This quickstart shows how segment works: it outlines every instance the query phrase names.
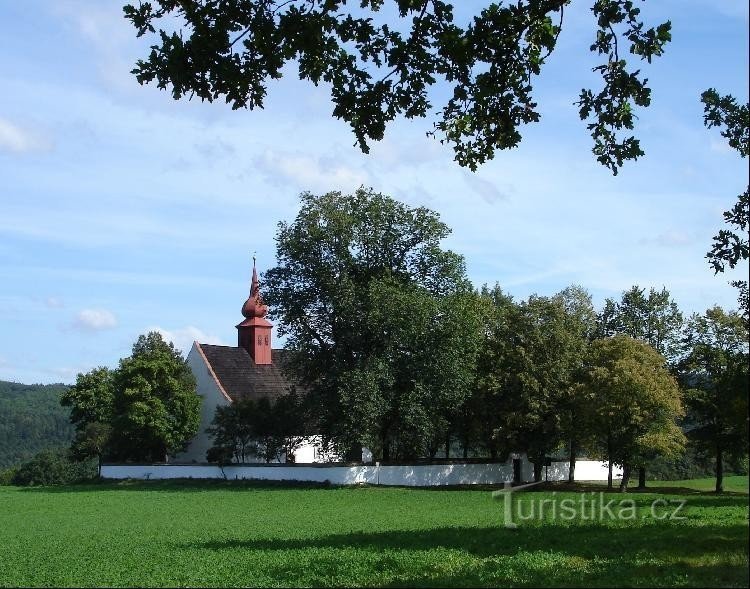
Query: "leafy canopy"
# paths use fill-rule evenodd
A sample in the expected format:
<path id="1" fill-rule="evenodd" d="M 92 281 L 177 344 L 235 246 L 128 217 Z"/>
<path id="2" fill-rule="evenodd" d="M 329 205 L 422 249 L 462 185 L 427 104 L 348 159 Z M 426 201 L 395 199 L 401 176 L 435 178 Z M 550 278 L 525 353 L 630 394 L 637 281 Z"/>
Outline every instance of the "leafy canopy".
<path id="1" fill-rule="evenodd" d="M 102 367 L 78 375 L 76 384 L 63 394 L 61 404 L 71 407 L 71 421 L 77 428 L 72 450 L 78 457 L 105 455 L 116 460 L 162 461 L 169 455 L 179 452 L 197 431 L 200 419 L 200 398 L 196 393 L 193 375 L 179 352 L 172 343 L 165 342 L 157 331 L 139 336 L 133 347 L 131 356 L 121 359 L 118 368 L 114 370 Z"/>
<path id="2" fill-rule="evenodd" d="M 715 273 L 724 272 L 726 267 L 733 268 L 742 260 L 748 260 L 750 253 L 750 246 L 748 242 L 748 231 L 750 227 L 750 184 L 743 194 L 739 195 L 735 204 L 731 210 L 724 212 L 724 219 L 729 228 L 720 230 L 713 240 L 712 249 L 705 255 Z M 730 95 L 720 96 L 716 90 L 712 88 L 703 93 L 701 99 L 704 105 L 704 123 L 707 128 L 718 127 L 730 146 L 738 152 L 742 158 L 747 158 L 750 153 L 750 104 L 739 104 L 735 98 Z M 739 280 L 731 282 L 739 291 L 739 305 L 744 314 L 746 323 L 750 323 L 750 316 L 747 280 Z"/>
<path id="3" fill-rule="evenodd" d="M 686 353 L 680 364 L 682 378 L 688 391 L 687 401 L 693 426 L 688 435 L 699 447 L 714 451 L 718 449 L 734 455 L 746 454 L 748 441 L 748 368 L 750 361 L 748 354 L 748 332 L 746 324 L 737 312 L 726 312 L 719 307 L 712 307 L 702 315 L 694 314 L 689 321 L 685 336 Z"/>
<path id="4" fill-rule="evenodd" d="M 664 357 L 646 343 L 625 335 L 616 335 L 592 342 L 590 351 L 589 364 L 584 381 L 595 417 L 592 421 L 603 452 L 611 462 L 627 467 L 637 465 L 656 454 L 667 456 L 677 456 L 684 448 L 685 438 L 675 421 L 684 415 L 681 394 L 674 377 L 667 370 Z"/>
<path id="5" fill-rule="evenodd" d="M 368 142 L 382 140 L 387 125 L 397 117 L 435 117 L 433 134 L 453 148 L 457 162 L 474 170 L 500 150 L 516 147 L 521 139 L 520 126 L 540 120 L 532 85 L 555 48 L 563 26 L 564 10 L 571 0 L 521 0 L 513 3 L 489 2 L 464 27 L 456 23 L 452 4 L 439 0 L 260 0 L 159 0 L 124 6 L 125 17 L 136 27 L 138 37 L 159 31 L 147 59 L 139 59 L 132 72 L 141 84 L 155 81 L 161 90 L 170 87 L 175 100 L 187 94 L 211 101 L 223 97 L 234 109 L 263 107 L 269 79 L 279 79 L 286 62 L 295 61 L 300 79 L 330 85 L 334 116 L 350 124 L 360 148 L 367 154 Z M 591 8 L 595 23 L 591 50 L 602 62 L 593 69 L 602 78 L 600 89 L 582 89 L 576 105 L 594 140 L 593 154 L 615 174 L 625 161 L 643 155 L 638 139 L 626 133 L 634 128 L 635 108 L 649 106 L 651 91 L 640 71 L 629 66 L 625 52 L 650 63 L 671 39 L 670 22 L 647 27 L 634 0 L 593 0 Z M 450 98 L 436 110 L 429 89 L 441 82 L 447 86 Z"/>
<path id="6" fill-rule="evenodd" d="M 280 223 L 276 239 L 278 266 L 264 274 L 264 292 L 280 333 L 288 335 L 287 348 L 292 350 L 295 373 L 316 401 L 319 416 L 318 431 L 344 452 L 363 444 L 385 459 L 425 455 L 445 433 L 451 411 L 468 392 L 479 329 L 470 286 L 465 276 L 463 258 L 439 245 L 449 231 L 435 213 L 425 208 L 411 208 L 373 190 L 360 189 L 349 195 L 334 192 L 319 196 L 303 193 L 301 210 L 292 224 Z"/>

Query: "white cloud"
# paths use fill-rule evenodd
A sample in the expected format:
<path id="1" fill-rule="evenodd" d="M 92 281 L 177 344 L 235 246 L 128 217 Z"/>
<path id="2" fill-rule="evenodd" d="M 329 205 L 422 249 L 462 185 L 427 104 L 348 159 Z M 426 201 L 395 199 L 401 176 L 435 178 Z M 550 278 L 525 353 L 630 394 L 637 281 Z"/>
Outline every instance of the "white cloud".
<path id="1" fill-rule="evenodd" d="M 362 185 L 368 185 L 368 175 L 366 171 L 353 168 L 342 163 L 335 157 L 317 157 L 299 152 L 285 152 L 281 153 L 268 150 L 254 159 L 255 167 L 265 175 L 270 182 L 277 183 L 284 181 L 291 182 L 303 190 L 320 191 L 328 191 L 338 189 L 346 191 L 352 191 Z"/>
<path id="2" fill-rule="evenodd" d="M 38 151 L 48 151 L 51 147 L 51 142 L 26 129 L 20 127 L 3 118 L 0 118 L 0 151 L 5 151 L 13 153 L 20 154 Z"/>
<path id="3" fill-rule="evenodd" d="M 157 326 L 148 327 L 147 331 L 156 331 L 160 333 L 165 340 L 173 343 L 177 349 L 181 350 L 186 355 L 189 351 L 194 341 L 201 343 L 216 345 L 227 345 L 217 336 L 208 334 L 194 326 L 188 326 L 181 328 L 170 330 Z"/>
<path id="4" fill-rule="evenodd" d="M 475 172 L 471 172 L 465 171 L 463 174 L 468 185 L 480 196 L 489 203 L 493 203 L 498 201 L 507 199 L 508 197 L 505 190 L 501 191 L 497 185 L 481 177 Z"/>
<path id="5" fill-rule="evenodd" d="M 692 243 L 696 240 L 686 232 L 678 230 L 671 229 L 652 237 L 640 239 L 639 243 L 645 245 L 652 244 L 664 247 L 671 247 L 684 246 Z"/>
<path id="6" fill-rule="evenodd" d="M 56 297 L 47 297 L 45 301 L 45 305 L 49 308 L 55 309 L 64 307 L 64 304 L 62 300 Z"/>
<path id="7" fill-rule="evenodd" d="M 111 329 L 117 326 L 117 319 L 113 313 L 104 309 L 84 309 L 77 314 L 72 326 L 78 330 L 91 332 Z"/>

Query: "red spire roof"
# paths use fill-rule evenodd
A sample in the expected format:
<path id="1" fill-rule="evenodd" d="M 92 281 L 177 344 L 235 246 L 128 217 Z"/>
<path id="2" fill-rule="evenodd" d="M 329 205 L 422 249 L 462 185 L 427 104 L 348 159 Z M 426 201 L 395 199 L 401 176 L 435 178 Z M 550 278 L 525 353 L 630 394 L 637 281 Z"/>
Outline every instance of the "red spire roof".
<path id="1" fill-rule="evenodd" d="M 257 277 L 257 273 L 255 265 L 256 260 L 254 255 L 253 257 L 253 269 L 250 293 L 248 298 L 243 305 L 242 309 L 242 313 L 245 318 L 250 319 L 255 317 L 260 318 L 265 317 L 268 311 L 268 307 L 262 302 L 259 291 L 259 282 Z"/>

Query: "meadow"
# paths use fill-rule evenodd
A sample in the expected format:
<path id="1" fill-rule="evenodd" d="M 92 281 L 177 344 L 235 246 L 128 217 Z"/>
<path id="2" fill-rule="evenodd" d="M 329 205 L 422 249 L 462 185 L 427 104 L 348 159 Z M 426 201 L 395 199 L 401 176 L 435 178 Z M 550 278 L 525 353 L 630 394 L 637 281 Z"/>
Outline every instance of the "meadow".
<path id="1" fill-rule="evenodd" d="M 727 477 L 733 492 L 718 496 L 704 492 L 704 484 L 665 483 L 646 493 L 628 493 L 639 514 L 630 521 L 549 518 L 525 522 L 512 530 L 503 525 L 504 500 L 493 499 L 490 489 L 331 488 L 236 482 L 160 481 L 105 483 L 65 487 L 27 488 L 0 487 L 0 586 L 711 586 L 748 587 L 748 477 Z M 543 499 L 553 503 L 598 496 L 600 486 L 570 491 L 549 487 L 544 490 L 513 493 L 511 506 L 527 508 Z M 653 500 L 686 501 L 680 520 L 658 519 L 651 508 Z M 604 497 L 619 500 L 623 496 L 613 492 Z"/>

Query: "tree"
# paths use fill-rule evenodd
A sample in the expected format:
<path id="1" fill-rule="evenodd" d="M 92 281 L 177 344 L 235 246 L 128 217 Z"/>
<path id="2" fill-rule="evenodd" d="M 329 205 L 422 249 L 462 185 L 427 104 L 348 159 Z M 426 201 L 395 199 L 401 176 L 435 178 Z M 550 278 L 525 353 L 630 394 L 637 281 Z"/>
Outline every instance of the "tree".
<path id="1" fill-rule="evenodd" d="M 75 384 L 61 395 L 61 405 L 71 407 L 70 421 L 74 424 L 76 432 L 71 447 L 72 455 L 81 461 L 96 456 L 100 472 L 102 460 L 107 451 L 111 440 L 114 405 L 114 372 L 105 367 L 98 367 L 87 373 L 78 373 Z"/>
<path id="2" fill-rule="evenodd" d="M 467 401 L 463 422 L 464 442 L 466 447 L 473 438 L 477 447 L 483 449 L 493 461 L 500 456 L 504 459 L 510 451 L 514 450 L 512 441 L 499 426 L 499 417 L 505 415 L 507 408 L 504 394 L 511 364 L 511 354 L 515 347 L 514 331 L 519 311 L 517 303 L 496 284 L 491 290 L 486 284 L 481 289 L 479 294 L 484 304 L 482 316 L 483 321 L 473 393 Z"/>
<path id="3" fill-rule="evenodd" d="M 366 446 L 385 461 L 425 455 L 447 426 L 446 407 L 459 405 L 468 392 L 473 370 L 474 340 L 479 335 L 471 316 L 471 306 L 463 302 L 471 291 L 461 257 L 439 246 L 449 231 L 434 212 L 422 207 L 413 209 L 373 190 L 360 189 L 350 196 L 335 192 L 319 196 L 303 193 L 301 210 L 292 224 L 280 223 L 276 239 L 279 265 L 264 274 L 264 290 L 280 333 L 288 335 L 287 347 L 292 353 L 290 368 L 312 397 L 319 410 L 317 429 L 346 458 L 360 460 L 360 446 Z"/>
<path id="4" fill-rule="evenodd" d="M 568 441 L 569 469 L 569 482 L 574 482 L 577 452 L 582 445 L 586 445 L 590 437 L 592 429 L 586 418 L 590 412 L 584 388 L 579 385 L 589 345 L 595 334 L 597 319 L 590 293 L 580 286 L 572 285 L 554 296 L 564 305 L 566 328 L 571 336 L 569 361 L 571 362 L 568 384 L 564 391 L 561 407 L 561 428 Z"/>
<path id="5" fill-rule="evenodd" d="M 504 6 L 494 2 L 479 11 L 465 28 L 456 24 L 452 5 L 441 0 L 361 0 L 357 9 L 347 10 L 346 0 L 236 0 L 226 2 L 160 0 L 124 6 L 125 17 L 136 27 L 138 37 L 160 30 L 147 58 L 139 60 L 132 72 L 141 84 L 155 81 L 161 90 L 170 87 L 175 100 L 187 94 L 211 101 L 223 97 L 234 109 L 263 107 L 268 79 L 280 79 L 285 63 L 296 60 L 300 79 L 330 84 L 335 116 L 351 125 L 358 145 L 367 153 L 369 141 L 383 139 L 386 125 L 398 117 L 427 117 L 433 108 L 429 91 L 441 78 L 450 88 L 450 98 L 439 112 L 432 134 L 453 147 L 458 164 L 474 168 L 493 157 L 496 150 L 516 147 L 521 139 L 520 126 L 540 120 L 531 85 L 555 47 L 569 0 L 524 0 Z M 624 51 L 648 62 L 663 53 L 665 44 L 671 40 L 670 22 L 647 28 L 632 0 L 593 0 L 591 9 L 596 23 L 591 51 L 603 62 L 593 69 L 603 79 L 601 90 L 582 89 L 577 103 L 580 117 L 588 123 L 597 160 L 616 173 L 623 161 L 644 155 L 636 138 L 623 136 L 633 128 L 636 107 L 650 104 L 650 90 L 639 69 L 629 68 Z M 397 10 L 397 22 L 376 24 L 374 18 L 388 6 Z"/>
<path id="6" fill-rule="evenodd" d="M 680 339 L 683 317 L 677 305 L 671 298 L 669 291 L 665 287 L 658 291 L 652 287 L 647 296 L 644 289 L 635 285 L 623 293 L 619 303 L 608 298 L 598 320 L 597 337 L 605 337 L 617 334 L 624 334 L 647 343 L 663 356 L 673 370 L 680 348 Z M 637 465 L 639 472 L 639 488 L 646 488 L 646 462 Z M 649 461 L 649 456 L 643 455 L 644 461 Z"/>
<path id="7" fill-rule="evenodd" d="M 604 308 L 598 319 L 597 337 L 606 337 L 618 334 L 622 334 L 644 341 L 665 357 L 668 362 L 674 362 L 680 350 L 680 332 L 683 322 L 683 316 L 667 289 L 663 288 L 659 291 L 652 287 L 647 296 L 644 288 L 635 285 L 623 292 L 619 303 L 611 299 L 606 299 Z"/>
<path id="8" fill-rule="evenodd" d="M 586 310 L 587 293 L 578 287 L 571 287 L 552 298 L 532 296 L 525 302 L 516 305 L 497 288 L 490 295 L 498 307 L 479 361 L 478 389 L 493 430 L 493 445 L 502 450 L 525 449 L 534 464 L 535 479 L 540 480 L 546 456 L 562 441 L 564 433 L 570 434 L 574 408 L 572 387 L 575 373 L 581 367 L 587 342 L 586 333 L 593 328 L 593 309 Z"/>
<path id="9" fill-rule="evenodd" d="M 172 343 L 166 343 L 157 331 L 140 336 L 133 346 L 131 356 L 120 360 L 119 366 L 113 376 L 113 404 L 111 458 L 123 460 L 161 461 L 182 450 L 197 431 L 200 421 L 201 398 L 197 395 L 194 377 L 182 356 Z"/>
<path id="10" fill-rule="evenodd" d="M 694 314 L 690 319 L 685 339 L 686 354 L 681 363 L 681 377 L 688 390 L 686 398 L 693 426 L 688 432 L 689 437 L 699 449 L 708 450 L 716 457 L 716 493 L 723 492 L 723 469 L 725 457 L 747 454 L 748 436 L 748 336 L 747 325 L 738 313 L 725 311 L 719 307 L 713 307 L 701 315 Z"/>
<path id="11" fill-rule="evenodd" d="M 307 429 L 304 402 L 295 392 L 291 392 L 272 401 L 267 398 L 238 400 L 230 405 L 217 407 L 211 427 L 206 430 L 214 439 L 213 445 L 207 454 L 207 460 L 223 463 L 233 461 L 242 464 L 255 455 L 268 462 L 278 459 L 284 454 L 287 462 L 294 462 L 294 452 L 303 442 Z"/>
<path id="12" fill-rule="evenodd" d="M 750 184 L 746 191 L 738 196 L 738 200 L 732 209 L 724 213 L 724 219 L 731 229 L 722 229 L 713 239 L 712 249 L 705 255 L 715 273 L 724 272 L 726 267 L 733 268 L 742 260 L 747 260 L 750 252 L 748 241 L 748 229 L 750 225 Z M 721 96 L 713 88 L 704 92 L 701 97 L 704 107 L 704 123 L 707 128 L 717 127 L 721 128 L 721 135 L 726 139 L 731 147 L 738 151 L 741 157 L 746 158 L 750 152 L 750 104 L 740 105 L 731 95 Z M 750 305 L 747 280 L 739 280 L 731 282 L 739 291 L 738 303 L 744 315 L 746 324 L 750 325 Z"/>
<path id="13" fill-rule="evenodd" d="M 668 456 L 677 454 L 684 446 L 684 436 L 675 421 L 683 415 L 681 395 L 675 379 L 666 368 L 664 358 L 649 345 L 625 335 L 617 335 L 592 342 L 589 363 L 584 382 L 589 400 L 596 417 L 597 439 L 610 465 L 609 488 L 612 487 L 612 464 L 620 464 L 623 468 L 622 491 L 626 491 L 632 466 L 640 464 L 645 455 L 657 454 Z"/>
<path id="14" fill-rule="evenodd" d="M 205 430 L 213 439 L 213 444 L 207 454 L 207 461 L 228 462 L 234 461 L 242 464 L 253 454 L 254 446 L 254 434 L 252 427 L 251 415 L 255 406 L 254 401 L 241 399 L 229 405 L 223 406 L 217 406 L 214 415 L 211 426 Z M 228 460 L 220 460 L 220 458 L 228 458 Z"/>

